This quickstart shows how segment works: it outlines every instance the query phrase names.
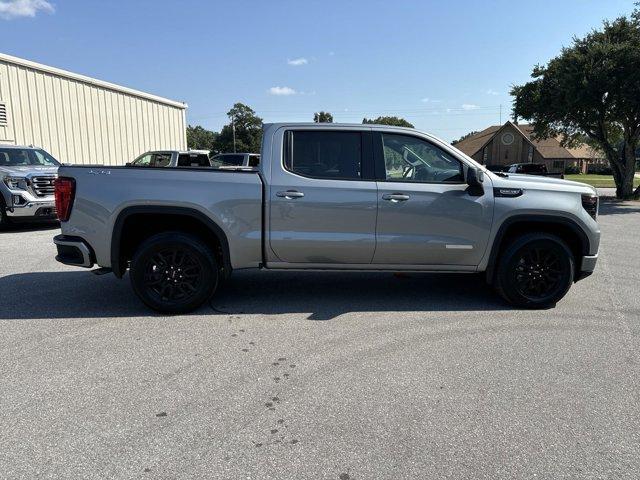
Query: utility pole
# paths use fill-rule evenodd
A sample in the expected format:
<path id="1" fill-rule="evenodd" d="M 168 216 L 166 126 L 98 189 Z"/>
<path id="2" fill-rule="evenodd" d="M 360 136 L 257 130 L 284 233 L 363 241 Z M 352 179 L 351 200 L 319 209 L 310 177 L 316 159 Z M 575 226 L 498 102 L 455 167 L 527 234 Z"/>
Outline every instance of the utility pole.
<path id="1" fill-rule="evenodd" d="M 236 152 L 236 139 L 235 120 L 234 115 L 231 116 L 232 122 L 233 140 L 233 150 L 235 154 Z"/>

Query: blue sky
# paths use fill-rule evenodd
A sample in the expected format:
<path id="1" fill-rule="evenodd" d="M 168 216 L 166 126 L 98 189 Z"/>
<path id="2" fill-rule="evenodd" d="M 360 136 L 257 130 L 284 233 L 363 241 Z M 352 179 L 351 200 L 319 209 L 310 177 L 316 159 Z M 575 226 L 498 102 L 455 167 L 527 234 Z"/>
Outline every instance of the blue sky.
<path id="1" fill-rule="evenodd" d="M 534 64 L 546 62 L 576 35 L 582 35 L 602 22 L 633 10 L 633 1 L 606 0 L 592 1 L 562 0 L 529 2 L 505 1 L 287 1 L 37 0 L 0 0 L 0 51 L 188 103 L 188 122 L 216 130 L 227 121 L 225 113 L 237 100 L 252 106 L 265 121 L 311 121 L 315 110 L 329 110 L 339 122 L 360 122 L 364 116 L 402 115 L 418 127 L 450 141 L 471 130 L 498 123 L 501 106 L 503 122 L 510 111 L 509 85 L 526 81 Z"/>

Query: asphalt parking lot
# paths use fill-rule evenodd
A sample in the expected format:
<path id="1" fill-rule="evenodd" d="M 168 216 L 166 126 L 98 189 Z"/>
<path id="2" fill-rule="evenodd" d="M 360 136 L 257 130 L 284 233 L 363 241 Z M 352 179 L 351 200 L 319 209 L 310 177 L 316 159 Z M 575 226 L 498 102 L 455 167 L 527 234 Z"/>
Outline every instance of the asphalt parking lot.
<path id="1" fill-rule="evenodd" d="M 576 285 L 554 310 L 525 312 L 507 307 L 474 275 L 379 274 L 235 272 L 233 280 L 208 307 L 188 316 L 164 317 L 150 314 L 134 296 L 127 282 L 56 264 L 51 240 L 57 229 L 23 227 L 0 233 L 0 478 L 278 478 L 376 479 L 387 478 L 637 478 L 640 471 L 640 268 L 640 203 L 627 205 L 603 204 L 600 220 L 604 237 L 597 273 Z"/>

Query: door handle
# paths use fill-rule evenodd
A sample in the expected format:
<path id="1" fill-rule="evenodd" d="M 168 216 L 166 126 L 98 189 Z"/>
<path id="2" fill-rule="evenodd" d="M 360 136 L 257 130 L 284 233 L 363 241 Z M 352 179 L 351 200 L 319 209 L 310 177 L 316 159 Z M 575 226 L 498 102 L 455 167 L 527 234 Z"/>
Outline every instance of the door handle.
<path id="1" fill-rule="evenodd" d="M 292 199 L 304 197 L 304 193 L 294 190 L 288 190 L 286 191 L 280 191 L 276 193 L 276 196 L 288 199 Z"/>
<path id="2" fill-rule="evenodd" d="M 382 198 L 385 200 L 391 201 L 396 203 L 406 201 L 410 199 L 410 196 L 405 194 L 399 193 L 394 193 L 392 194 L 383 194 Z"/>

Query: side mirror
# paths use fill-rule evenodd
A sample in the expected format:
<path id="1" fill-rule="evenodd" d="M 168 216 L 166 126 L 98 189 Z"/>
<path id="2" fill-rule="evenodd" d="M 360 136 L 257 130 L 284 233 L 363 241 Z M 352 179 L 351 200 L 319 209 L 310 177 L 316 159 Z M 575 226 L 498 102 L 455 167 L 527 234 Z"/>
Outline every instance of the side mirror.
<path id="1" fill-rule="evenodd" d="M 467 171 L 466 182 L 470 187 L 468 190 L 470 195 L 479 196 L 484 194 L 483 184 L 484 178 L 484 171 L 471 167 L 469 167 Z"/>
<path id="2" fill-rule="evenodd" d="M 484 179 L 484 172 L 475 168 L 470 167 L 467 172 L 467 176 L 466 181 L 469 186 L 474 187 L 481 187 L 483 183 Z"/>

